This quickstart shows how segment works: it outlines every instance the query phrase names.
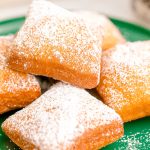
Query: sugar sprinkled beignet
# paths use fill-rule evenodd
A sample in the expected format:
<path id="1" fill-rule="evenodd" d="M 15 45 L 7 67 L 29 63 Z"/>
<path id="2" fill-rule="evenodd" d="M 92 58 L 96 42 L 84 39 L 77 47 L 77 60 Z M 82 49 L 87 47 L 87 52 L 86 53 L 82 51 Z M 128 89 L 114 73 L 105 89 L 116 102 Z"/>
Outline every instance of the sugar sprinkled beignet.
<path id="1" fill-rule="evenodd" d="M 83 18 L 89 27 L 94 36 L 97 38 L 97 45 L 100 49 L 102 48 L 102 44 L 104 37 L 104 29 L 102 25 L 98 22 L 97 17 L 99 17 L 99 16 L 98 14 L 91 11 L 81 11 L 77 10 L 79 11 L 73 11 L 73 12 Z"/>
<path id="2" fill-rule="evenodd" d="M 101 32 L 104 34 L 103 35 L 102 46 L 102 50 L 106 50 L 111 48 L 120 43 L 124 43 L 125 42 L 125 38 L 121 35 L 121 33 L 113 23 L 105 16 L 93 11 L 77 11 L 75 12 L 84 18 L 88 21 L 90 25 L 90 29 L 91 29 L 94 35 L 96 35 L 96 36 L 101 42 Z M 103 27 L 103 33 L 102 30 L 102 29 Z"/>
<path id="3" fill-rule="evenodd" d="M 121 116 L 124 122 L 125 122 L 137 119 L 145 116 L 149 116 L 150 114 L 150 41 L 144 41 L 142 42 L 137 42 L 129 43 L 122 45 L 118 45 L 114 48 L 103 53 L 101 68 L 102 66 L 101 73 L 101 81 L 98 87 L 97 88 L 98 93 L 100 94 L 103 99 L 103 100 L 107 105 L 116 110 Z"/>
<path id="4" fill-rule="evenodd" d="M 96 150 L 110 143 L 115 141 L 123 135 L 123 128 L 122 121 L 119 115 L 115 111 L 104 104 L 91 95 L 86 91 L 82 89 L 66 84 L 60 82 L 51 87 L 48 91 L 30 105 L 10 117 L 3 123 L 2 128 L 4 131 L 12 140 L 14 142 L 24 150 L 50 150 L 48 149 L 55 150 Z"/>
<path id="5" fill-rule="evenodd" d="M 43 0 L 33 1 L 30 7 L 28 15 L 24 25 L 18 33 L 14 41 L 13 47 L 14 51 L 12 52 L 8 61 L 10 66 L 15 69 L 23 72 L 40 75 L 51 77 L 55 79 L 61 80 L 84 88 L 93 88 L 97 86 L 99 82 L 100 68 L 101 49 L 97 45 L 97 38 L 93 35 L 85 21 L 77 15 L 55 5 L 50 2 Z"/>
<path id="6" fill-rule="evenodd" d="M 23 107 L 30 103 L 38 97 L 40 96 L 40 87 L 35 77 L 31 75 L 26 74 L 14 71 L 14 70 L 8 68 L 6 62 L 6 60 L 9 54 L 9 48 L 12 43 L 14 36 L 12 35 L 13 36 L 0 37 L 0 114 L 11 110 L 14 109 Z"/>

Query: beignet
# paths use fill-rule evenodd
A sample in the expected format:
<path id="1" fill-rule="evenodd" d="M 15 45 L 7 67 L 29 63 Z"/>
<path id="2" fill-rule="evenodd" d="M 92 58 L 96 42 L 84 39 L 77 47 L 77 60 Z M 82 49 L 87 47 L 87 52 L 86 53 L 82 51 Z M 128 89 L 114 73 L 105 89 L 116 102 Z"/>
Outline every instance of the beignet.
<path id="1" fill-rule="evenodd" d="M 90 29 L 92 30 L 93 34 L 97 36 L 97 37 L 101 42 L 101 36 L 100 32 L 101 32 L 103 33 L 102 48 L 102 50 L 106 50 L 111 48 L 120 43 L 125 43 L 126 40 L 125 39 L 122 35 L 120 31 L 117 28 L 107 17 L 103 15 L 93 11 L 94 12 L 90 11 L 76 11 L 77 15 L 78 14 L 84 18 L 91 24 Z M 103 32 L 102 32 L 102 28 L 103 28 Z"/>
<path id="2" fill-rule="evenodd" d="M 86 91 L 82 89 L 66 84 L 60 82 L 51 87 L 48 91 L 30 105 L 13 115 L 6 119 L 2 125 L 3 130 L 10 138 L 14 142 L 24 150 L 57 150 L 96 150 L 110 143 L 115 141 L 123 135 L 123 126 L 122 121 L 119 115 L 115 111 L 104 104 L 91 95 Z"/>
<path id="3" fill-rule="evenodd" d="M 130 121 L 133 120 L 150 115 L 150 41 L 144 41 L 142 42 L 137 42 L 129 43 L 122 45 L 118 45 L 114 48 L 103 53 L 101 68 L 102 66 L 101 73 L 101 80 L 99 85 L 97 88 L 98 93 L 100 94 L 104 102 L 113 109 L 120 114 L 124 122 Z"/>
<path id="4" fill-rule="evenodd" d="M 50 2 L 43 0 L 33 1 L 30 7 L 28 15 L 24 25 L 18 33 L 14 41 L 13 46 L 14 52 L 13 50 L 8 61 L 10 66 L 14 69 L 24 72 L 33 74 L 46 76 L 51 77 L 55 79 L 64 81 L 80 87 L 87 88 L 93 88 L 97 86 L 99 82 L 100 70 L 101 49 L 97 45 L 98 42 L 96 37 L 93 35 L 85 21 L 77 15 L 55 5 Z"/>
<path id="5" fill-rule="evenodd" d="M 40 87 L 35 77 L 34 76 L 18 72 L 15 71 L 8 68 L 6 62 L 6 60 L 9 54 L 9 48 L 12 43 L 14 36 L 8 36 L 4 37 L 0 37 L 0 115 L 5 112 L 10 111 L 10 110 L 23 107 L 30 103 L 38 97 L 40 96 Z"/>

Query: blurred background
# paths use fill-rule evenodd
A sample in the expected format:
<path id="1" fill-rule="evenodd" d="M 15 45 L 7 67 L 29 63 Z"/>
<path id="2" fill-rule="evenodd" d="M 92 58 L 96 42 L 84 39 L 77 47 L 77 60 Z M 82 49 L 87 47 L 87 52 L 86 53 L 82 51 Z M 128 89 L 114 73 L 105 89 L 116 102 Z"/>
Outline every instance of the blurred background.
<path id="1" fill-rule="evenodd" d="M 120 19 L 125 20 L 139 24 L 146 27 L 150 29 L 150 0 L 50 0 L 53 2 L 65 8 L 70 9 L 82 9 L 99 11 L 100 13 L 105 14 L 109 16 L 115 17 Z M 2 20 L 15 17 L 22 16 L 26 14 L 28 7 L 32 0 L 0 0 L 0 20 Z"/>

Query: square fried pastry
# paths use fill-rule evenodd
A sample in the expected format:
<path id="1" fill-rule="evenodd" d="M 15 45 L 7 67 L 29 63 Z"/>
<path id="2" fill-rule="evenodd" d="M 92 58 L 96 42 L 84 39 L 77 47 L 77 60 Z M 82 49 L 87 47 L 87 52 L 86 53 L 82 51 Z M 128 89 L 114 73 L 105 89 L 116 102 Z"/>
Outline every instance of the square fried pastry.
<path id="1" fill-rule="evenodd" d="M 6 64 L 6 60 L 8 56 L 10 51 L 9 50 L 10 47 L 14 38 L 13 34 L 12 36 L 0 37 L 0 114 L 1 114 L 10 110 L 23 107 L 30 103 L 38 97 L 39 97 L 41 92 L 40 89 L 38 82 L 34 76 L 18 72 L 8 68 Z"/>
<path id="2" fill-rule="evenodd" d="M 73 13 L 66 10 L 55 5 L 50 2 L 43 0 L 33 1 L 30 7 L 27 18 L 24 25 L 18 33 L 14 41 L 13 46 L 14 51 L 12 51 L 8 61 L 10 66 L 14 69 L 24 72 L 33 74 L 46 76 L 51 77 L 55 79 L 67 82 L 80 87 L 87 88 L 93 88 L 97 86 L 99 82 L 100 70 L 100 66 L 101 50 L 97 44 L 98 42 L 96 37 L 92 33 L 84 19 Z"/>
<path id="3" fill-rule="evenodd" d="M 103 35 L 102 46 L 102 50 L 106 50 L 111 48 L 120 43 L 125 43 L 126 40 L 125 39 L 122 35 L 121 33 L 113 23 L 105 16 L 93 11 L 76 11 L 77 15 L 78 14 L 82 17 L 87 20 L 90 25 L 90 27 L 94 35 L 96 35 L 99 40 L 101 41 L 101 33 L 100 33 L 101 31 Z"/>
<path id="4" fill-rule="evenodd" d="M 84 90 L 64 83 L 59 82 L 51 87 L 48 91 L 30 105 L 6 119 L 2 125 L 3 130 L 10 138 L 10 139 L 24 150 L 57 150 L 95 150 L 115 141 L 123 135 L 123 126 L 122 121 L 119 115 L 112 109 L 107 106 Z"/>
<path id="5" fill-rule="evenodd" d="M 101 73 L 101 80 L 99 85 L 97 88 L 98 93 L 100 94 L 104 102 L 113 109 L 120 114 L 124 122 L 130 121 L 133 120 L 150 115 L 150 41 L 137 42 L 129 43 L 126 44 L 118 45 L 114 48 L 103 53 L 101 68 L 102 66 Z"/>

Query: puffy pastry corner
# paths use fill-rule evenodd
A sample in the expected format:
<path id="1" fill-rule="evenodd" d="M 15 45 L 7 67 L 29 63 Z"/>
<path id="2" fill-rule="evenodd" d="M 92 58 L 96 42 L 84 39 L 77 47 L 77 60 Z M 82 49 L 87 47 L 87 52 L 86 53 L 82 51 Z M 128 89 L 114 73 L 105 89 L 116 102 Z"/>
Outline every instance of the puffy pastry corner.
<path id="1" fill-rule="evenodd" d="M 101 41 L 101 38 L 103 37 L 102 42 L 100 44 L 100 45 L 102 48 L 102 50 L 107 50 L 111 48 L 112 48 L 118 44 L 125 43 L 126 41 L 125 39 L 117 27 L 105 16 L 96 12 L 92 11 L 75 11 L 75 13 L 76 13 L 82 17 L 86 20 L 90 26 L 90 28 L 95 36 Z M 104 36 L 100 36 L 101 34 Z"/>

